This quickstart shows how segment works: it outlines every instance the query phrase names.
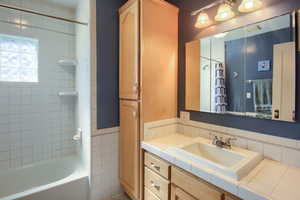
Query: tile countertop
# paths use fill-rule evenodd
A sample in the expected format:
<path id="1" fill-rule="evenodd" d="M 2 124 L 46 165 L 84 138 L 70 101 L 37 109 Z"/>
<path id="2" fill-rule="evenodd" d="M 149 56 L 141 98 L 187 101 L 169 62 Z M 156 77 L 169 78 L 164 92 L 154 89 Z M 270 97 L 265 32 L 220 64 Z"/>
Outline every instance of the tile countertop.
<path id="1" fill-rule="evenodd" d="M 271 160 L 266 158 L 262 161 L 245 177 L 238 181 L 222 175 L 217 172 L 186 159 L 172 155 L 166 151 L 167 148 L 179 146 L 190 143 L 196 139 L 194 138 L 185 136 L 181 134 L 174 134 L 142 142 L 142 148 L 166 160 L 174 165 L 179 167 L 212 184 L 245 200 L 300 200 L 300 191 L 299 187 L 300 183 L 300 168 L 285 165 L 279 162 Z M 199 139 L 207 140 L 208 139 L 200 138 Z"/>

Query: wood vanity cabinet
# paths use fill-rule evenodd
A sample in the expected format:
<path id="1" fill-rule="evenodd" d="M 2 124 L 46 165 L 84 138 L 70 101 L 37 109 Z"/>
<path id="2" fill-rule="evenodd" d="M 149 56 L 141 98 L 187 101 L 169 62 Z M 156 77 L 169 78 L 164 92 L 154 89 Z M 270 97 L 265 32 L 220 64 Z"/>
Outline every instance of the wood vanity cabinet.
<path id="1" fill-rule="evenodd" d="M 205 181 L 177 167 L 173 166 L 169 163 L 162 159 L 147 152 L 143 154 L 145 158 L 144 163 L 144 171 L 145 175 L 144 188 L 144 199 L 147 200 L 209 200 L 242 200 Z"/>
<path id="2" fill-rule="evenodd" d="M 178 8 L 163 0 L 128 0 L 119 10 L 120 35 L 119 72 L 120 123 L 119 174 L 120 183 L 127 194 L 134 200 L 140 200 L 143 196 L 143 162 L 142 153 L 140 147 L 140 142 L 143 137 L 143 126 L 145 122 L 155 121 L 177 117 L 177 101 L 178 43 Z M 161 200 L 167 200 L 162 193 L 154 195 L 150 187 L 149 191 L 145 191 L 149 200 L 155 199 L 159 195 Z M 165 176 L 160 183 L 165 183 Z M 170 183 L 166 183 L 167 191 Z M 150 170 L 156 170 L 150 167 L 148 166 Z M 154 180 L 159 182 L 159 178 Z M 149 185 L 154 184 L 149 181 Z"/>

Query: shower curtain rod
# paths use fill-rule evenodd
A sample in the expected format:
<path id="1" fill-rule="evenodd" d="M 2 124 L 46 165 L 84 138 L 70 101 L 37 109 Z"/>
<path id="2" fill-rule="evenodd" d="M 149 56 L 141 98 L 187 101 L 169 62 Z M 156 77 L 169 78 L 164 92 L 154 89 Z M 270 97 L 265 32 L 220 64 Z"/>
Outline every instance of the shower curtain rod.
<path id="1" fill-rule="evenodd" d="M 14 6 L 8 5 L 1 3 L 0 2 L 0 7 L 6 8 L 14 10 L 16 10 L 28 13 L 42 16 L 51 18 L 55 19 L 69 22 L 83 25 L 88 25 L 88 23 L 81 22 L 74 20 L 69 19 L 61 17 L 54 16 L 52 15 L 48 15 L 43 13 L 28 9 L 26 9 Z"/>

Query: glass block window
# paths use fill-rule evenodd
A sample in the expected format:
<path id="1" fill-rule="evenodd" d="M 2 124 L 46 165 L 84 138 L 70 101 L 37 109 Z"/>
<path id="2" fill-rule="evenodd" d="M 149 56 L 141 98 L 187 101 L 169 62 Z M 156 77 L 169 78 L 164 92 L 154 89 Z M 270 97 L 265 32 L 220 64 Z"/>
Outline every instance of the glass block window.
<path id="1" fill-rule="evenodd" d="M 29 38 L 0 34 L 0 81 L 7 82 L 38 82 L 38 40 Z"/>

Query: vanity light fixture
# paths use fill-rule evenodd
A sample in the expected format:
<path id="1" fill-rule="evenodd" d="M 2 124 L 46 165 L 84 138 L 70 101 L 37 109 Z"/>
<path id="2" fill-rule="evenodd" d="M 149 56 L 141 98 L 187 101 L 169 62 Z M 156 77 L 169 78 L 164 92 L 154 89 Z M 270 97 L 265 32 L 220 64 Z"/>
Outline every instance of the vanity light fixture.
<path id="1" fill-rule="evenodd" d="M 251 12 L 256 10 L 262 7 L 262 2 L 259 0 L 243 0 L 239 7 L 238 8 L 239 12 L 245 13 L 247 12 Z"/>
<path id="2" fill-rule="evenodd" d="M 208 15 L 204 12 L 200 12 L 200 13 L 197 18 L 197 20 L 195 24 L 195 27 L 198 28 L 203 28 L 209 26 L 211 24 L 211 20 L 210 20 Z"/>
<path id="3" fill-rule="evenodd" d="M 217 14 L 214 18 L 214 20 L 219 22 L 228 20 L 233 18 L 237 14 L 232 10 L 233 6 L 235 7 L 237 0 L 217 0 L 212 3 L 204 7 L 199 9 L 192 12 L 191 13 L 192 16 L 198 15 L 197 18 L 195 25 L 196 28 L 203 28 L 207 27 L 212 24 L 213 24 L 213 22 L 209 17 L 204 11 L 205 11 L 213 7 L 218 6 Z M 239 12 L 244 13 L 251 12 L 256 10 L 262 7 L 262 1 L 260 0 L 242 0 L 242 3 L 239 5 L 238 10 Z"/>
<path id="4" fill-rule="evenodd" d="M 215 15 L 215 20 L 218 21 L 225 21 L 230 19 L 234 17 L 235 15 L 235 14 L 232 9 L 231 5 L 230 5 L 227 3 L 222 3 L 219 7 L 217 13 L 216 17 Z"/>

